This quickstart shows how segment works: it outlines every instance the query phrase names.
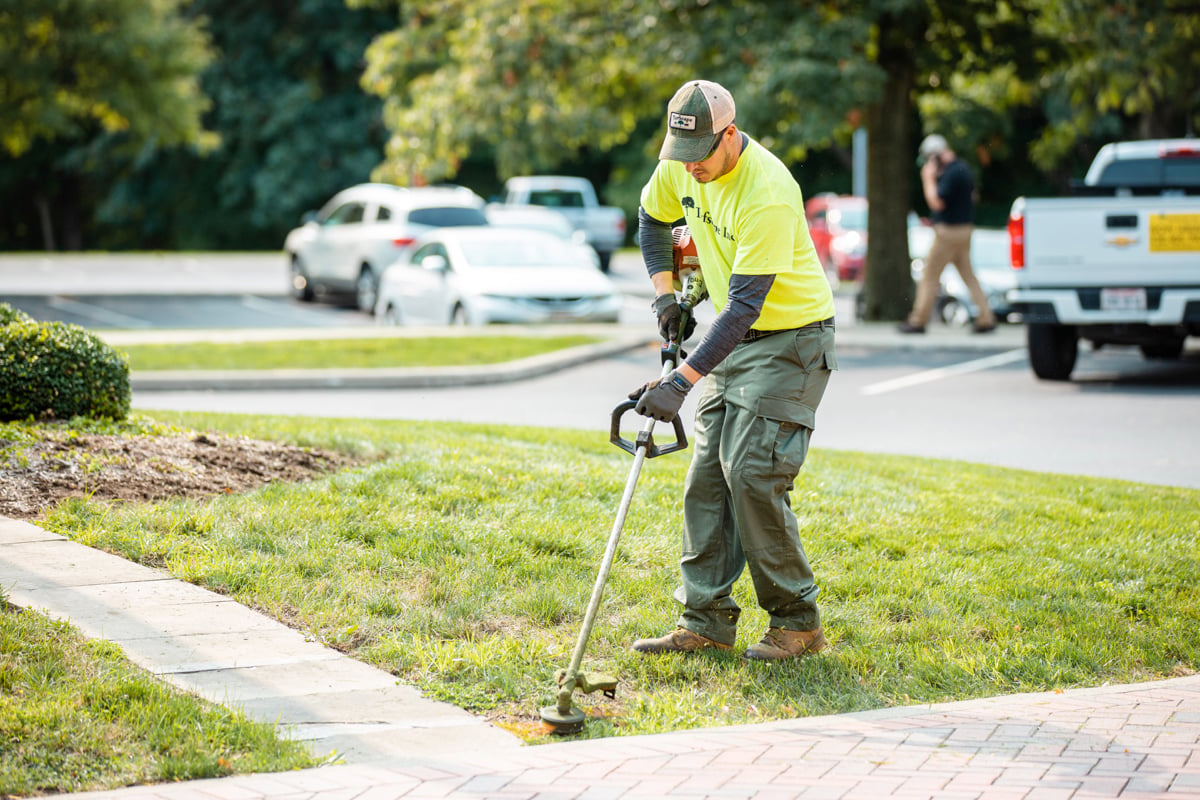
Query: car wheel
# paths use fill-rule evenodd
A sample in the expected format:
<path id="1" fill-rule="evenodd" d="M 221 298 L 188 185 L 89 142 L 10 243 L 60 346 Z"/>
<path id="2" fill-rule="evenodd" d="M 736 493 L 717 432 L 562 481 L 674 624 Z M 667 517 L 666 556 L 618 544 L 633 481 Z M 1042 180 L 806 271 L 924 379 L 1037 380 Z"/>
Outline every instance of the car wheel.
<path id="1" fill-rule="evenodd" d="M 400 315 L 394 304 L 389 303 L 381 316 L 381 323 L 390 326 L 398 326 L 402 324 Z"/>
<path id="2" fill-rule="evenodd" d="M 604 273 L 610 273 L 611 263 L 612 252 L 601 252 L 597 251 L 600 271 Z"/>
<path id="3" fill-rule="evenodd" d="M 1049 324 L 1029 324 L 1027 332 L 1027 341 L 1031 367 L 1038 379 L 1062 381 L 1068 380 L 1075 364 L 1078 351 L 1078 337 L 1075 327 Z"/>
<path id="4" fill-rule="evenodd" d="M 952 297 L 947 297 L 940 304 L 939 311 L 939 315 L 944 324 L 951 326 L 960 327 L 965 326 L 971 322 L 971 315 L 965 304 Z"/>
<path id="5" fill-rule="evenodd" d="M 367 265 L 363 265 L 355 286 L 355 296 L 357 309 L 365 313 L 373 313 L 378 295 L 378 281 L 371 267 Z"/>
<path id="6" fill-rule="evenodd" d="M 312 285 L 303 266 L 302 262 L 298 256 L 292 256 L 290 271 L 291 290 L 293 298 L 305 302 L 310 302 L 314 300 L 314 293 Z"/>
<path id="7" fill-rule="evenodd" d="M 1144 344 L 1139 347 L 1145 358 L 1150 359 L 1175 360 L 1181 358 L 1185 343 L 1185 337 L 1172 337 L 1150 344 Z"/>
<path id="8" fill-rule="evenodd" d="M 467 314 L 463 305 L 459 303 L 454 306 L 451 313 L 449 323 L 450 325 L 462 327 L 468 324 Z"/>

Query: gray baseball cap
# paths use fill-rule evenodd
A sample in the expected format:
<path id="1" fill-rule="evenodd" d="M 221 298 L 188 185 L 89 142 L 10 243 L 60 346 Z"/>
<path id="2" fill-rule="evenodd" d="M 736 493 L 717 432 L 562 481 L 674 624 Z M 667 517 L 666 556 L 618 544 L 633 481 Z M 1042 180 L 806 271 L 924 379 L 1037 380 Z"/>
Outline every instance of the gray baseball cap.
<path id="1" fill-rule="evenodd" d="M 718 138 L 735 119 L 736 108 L 732 95 L 719 84 L 704 80 L 694 80 L 686 83 L 675 93 L 668 106 L 668 129 L 658 159 L 694 162 L 704 159 L 716 143 Z"/>
<path id="2" fill-rule="evenodd" d="M 919 163 L 923 163 L 934 155 L 947 151 L 949 148 L 947 141 L 944 137 L 938 134 L 929 134 L 921 143 L 919 147 Z"/>

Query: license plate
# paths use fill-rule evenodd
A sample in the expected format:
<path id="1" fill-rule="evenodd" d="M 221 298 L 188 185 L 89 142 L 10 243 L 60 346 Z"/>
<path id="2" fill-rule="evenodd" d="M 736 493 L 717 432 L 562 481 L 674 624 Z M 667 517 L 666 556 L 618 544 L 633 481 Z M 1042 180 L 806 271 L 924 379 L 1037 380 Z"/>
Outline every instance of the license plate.
<path id="1" fill-rule="evenodd" d="M 1149 218 L 1149 251 L 1154 252 L 1183 252 L 1200 251 L 1200 214 L 1152 214 Z"/>
<path id="2" fill-rule="evenodd" d="M 1146 292 L 1144 288 L 1107 288 L 1100 291 L 1100 308 L 1104 311 L 1143 311 L 1147 309 Z"/>

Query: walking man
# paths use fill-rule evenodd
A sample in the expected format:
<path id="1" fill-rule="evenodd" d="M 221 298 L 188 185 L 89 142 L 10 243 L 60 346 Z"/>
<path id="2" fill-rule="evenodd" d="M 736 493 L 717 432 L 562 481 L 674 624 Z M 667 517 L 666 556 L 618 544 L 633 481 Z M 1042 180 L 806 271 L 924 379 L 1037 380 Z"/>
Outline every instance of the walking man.
<path id="1" fill-rule="evenodd" d="M 913 307 L 908 317 L 899 327 L 900 332 L 914 334 L 924 333 L 940 290 L 940 279 L 945 266 L 953 262 L 978 310 L 973 329 L 977 334 L 995 330 L 995 318 L 987 299 L 973 271 L 970 255 L 971 238 L 974 229 L 975 189 L 970 169 L 949 147 L 944 137 L 933 133 L 925 138 L 919 147 L 920 172 L 924 196 L 932 214 L 935 237 L 926 258 Z"/>
<path id="2" fill-rule="evenodd" d="M 639 245 L 657 295 L 653 305 L 664 340 L 677 333 L 681 316 L 672 281 L 672 223 L 682 218 L 687 223 L 698 254 L 703 281 L 718 313 L 710 329 L 693 353 L 665 377 L 631 392 L 638 413 L 663 421 L 673 420 L 690 390 L 702 380 L 694 428 L 695 451 L 685 483 L 681 578 L 675 597 L 684 606 L 676 629 L 658 638 L 637 640 L 632 649 L 642 653 L 682 652 L 733 647 L 740 610 L 731 593 L 734 583 L 748 566 L 759 603 L 771 616 L 765 637 L 745 651 L 746 658 L 764 660 L 794 658 L 826 647 L 816 602 L 818 588 L 802 544 L 788 493 L 806 457 L 817 409 L 836 363 L 832 294 L 806 227 L 801 190 L 784 163 L 736 127 L 734 99 L 724 87 L 710 81 L 691 80 L 678 90 L 668 105 L 667 131 L 656 168 L 642 192 L 639 213 Z"/>

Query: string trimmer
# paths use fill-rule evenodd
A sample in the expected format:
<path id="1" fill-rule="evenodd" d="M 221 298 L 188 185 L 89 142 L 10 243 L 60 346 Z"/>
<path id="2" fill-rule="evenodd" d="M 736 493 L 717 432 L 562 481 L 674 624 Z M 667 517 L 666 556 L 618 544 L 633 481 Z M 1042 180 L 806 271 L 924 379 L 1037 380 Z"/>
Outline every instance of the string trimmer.
<path id="1" fill-rule="evenodd" d="M 540 714 L 543 721 L 552 726 L 552 733 L 563 735 L 577 733 L 583 729 L 586 716 L 573 702 L 574 691 L 579 688 L 584 694 L 601 691 L 610 698 L 615 696 L 617 681 L 615 677 L 583 673 L 580 669 L 587 643 L 598 611 L 639 475 L 645 460 L 687 448 L 686 433 L 679 415 L 672 420 L 676 440 L 666 445 L 655 444 L 653 438 L 654 419 L 649 417 L 633 442 L 621 437 L 620 422 L 625 413 L 636 407 L 636 400 L 620 403 L 613 411 L 610 434 L 610 442 L 635 456 L 608 541 L 579 636 L 568 667 L 557 673 L 557 704 L 541 708 Z M 681 342 L 693 309 L 707 295 L 699 271 L 695 270 L 687 277 L 681 302 L 682 316 L 677 337 L 663 348 L 661 378 L 665 378 L 679 363 L 681 356 Z"/>

